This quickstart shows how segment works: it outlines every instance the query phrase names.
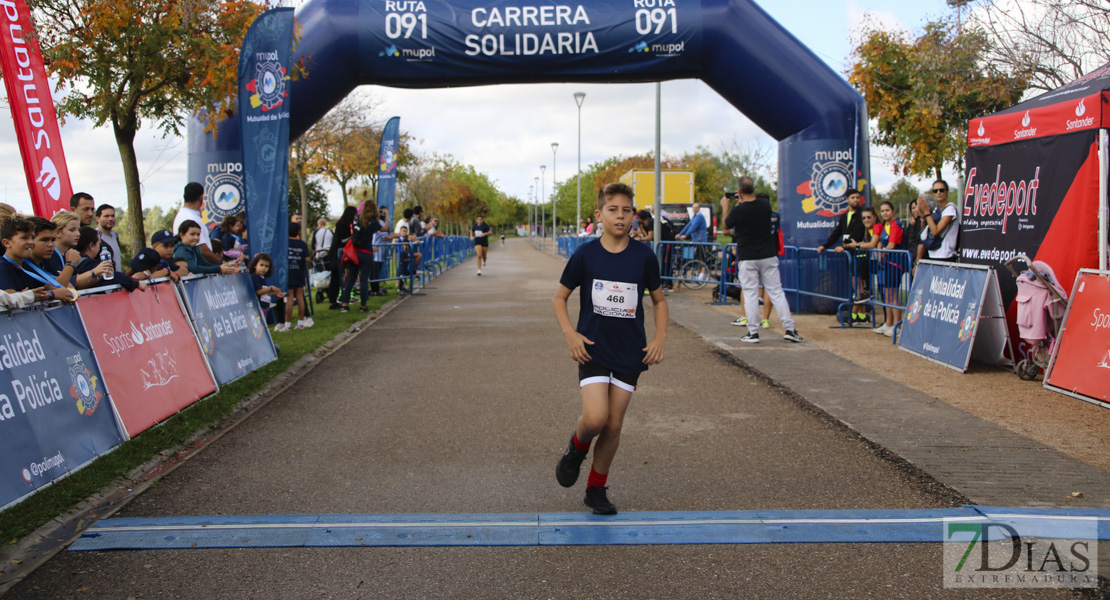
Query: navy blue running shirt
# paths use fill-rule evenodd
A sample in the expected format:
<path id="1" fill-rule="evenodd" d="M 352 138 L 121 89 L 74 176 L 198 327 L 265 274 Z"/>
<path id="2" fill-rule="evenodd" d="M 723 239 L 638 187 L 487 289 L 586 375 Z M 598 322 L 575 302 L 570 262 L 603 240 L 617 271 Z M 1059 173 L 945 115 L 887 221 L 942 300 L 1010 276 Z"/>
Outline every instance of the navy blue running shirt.
<path id="1" fill-rule="evenodd" d="M 592 359 L 587 364 L 600 366 L 619 373 L 638 373 L 648 369 L 643 360 L 647 343 L 644 327 L 643 292 L 659 289 L 661 282 L 658 260 L 648 244 L 630 243 L 619 253 L 611 253 L 602 246 L 599 238 L 579 247 L 570 258 L 560 280 L 560 284 L 569 289 L 579 288 L 580 308 L 577 331 L 596 344 L 585 346 Z"/>

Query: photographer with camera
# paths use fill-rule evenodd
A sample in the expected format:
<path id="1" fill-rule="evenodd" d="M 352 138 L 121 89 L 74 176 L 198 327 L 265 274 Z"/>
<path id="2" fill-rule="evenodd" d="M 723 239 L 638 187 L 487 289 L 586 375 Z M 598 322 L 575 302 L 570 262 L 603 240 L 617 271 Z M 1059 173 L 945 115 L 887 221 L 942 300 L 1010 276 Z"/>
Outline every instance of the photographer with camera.
<path id="1" fill-rule="evenodd" d="M 734 239 L 737 246 L 738 269 L 737 276 L 743 292 L 748 334 L 740 340 L 747 343 L 758 343 L 760 325 L 758 299 L 758 289 L 761 282 L 785 330 L 784 339 L 790 342 L 803 342 L 801 336 L 797 333 L 782 286 L 779 272 L 778 249 L 777 239 L 772 235 L 772 210 L 769 200 L 755 197 L 755 182 L 750 176 L 741 176 L 738 182 L 739 187 L 736 205 L 730 209 L 730 199 L 727 195 L 721 199 L 722 214 L 727 214 L 724 227 L 734 229 Z"/>

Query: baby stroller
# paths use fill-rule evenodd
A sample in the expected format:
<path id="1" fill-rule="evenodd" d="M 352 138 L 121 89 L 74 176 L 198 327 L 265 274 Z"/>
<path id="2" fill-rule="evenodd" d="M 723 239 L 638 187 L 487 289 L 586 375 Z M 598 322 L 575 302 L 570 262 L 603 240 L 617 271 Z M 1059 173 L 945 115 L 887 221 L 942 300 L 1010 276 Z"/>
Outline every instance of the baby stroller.
<path id="1" fill-rule="evenodd" d="M 329 250 L 325 249 L 320 249 L 313 254 L 311 263 L 310 280 L 311 287 L 316 290 L 315 299 L 316 303 L 323 303 L 325 298 L 325 294 L 330 284 L 331 270 L 330 260 L 328 260 Z"/>
<path id="2" fill-rule="evenodd" d="M 1060 285 L 1051 267 L 1040 261 L 1032 261 L 1025 255 L 1019 254 L 1004 264 L 1015 278 L 1017 287 L 1017 321 L 1019 336 L 1030 345 L 1029 358 L 1018 361 L 1014 370 L 1022 380 L 1034 380 L 1042 370 L 1047 368 L 1055 342 L 1059 334 L 1067 304 L 1067 293 Z M 1029 267 L 1019 274 L 1012 265 L 1020 259 Z"/>

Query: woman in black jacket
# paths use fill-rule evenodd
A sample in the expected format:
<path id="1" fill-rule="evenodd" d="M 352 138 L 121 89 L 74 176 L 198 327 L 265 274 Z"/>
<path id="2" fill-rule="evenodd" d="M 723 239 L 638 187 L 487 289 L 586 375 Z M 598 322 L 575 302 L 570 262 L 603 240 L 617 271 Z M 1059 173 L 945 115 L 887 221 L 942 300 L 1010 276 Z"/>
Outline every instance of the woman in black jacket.
<path id="1" fill-rule="evenodd" d="M 352 233 L 352 229 L 357 213 L 357 208 L 353 206 L 347 206 L 335 227 L 331 246 L 328 254 L 328 258 L 331 274 L 327 293 L 330 304 L 329 309 L 340 309 L 341 306 L 338 301 L 344 272 L 340 259 L 340 255 Z"/>

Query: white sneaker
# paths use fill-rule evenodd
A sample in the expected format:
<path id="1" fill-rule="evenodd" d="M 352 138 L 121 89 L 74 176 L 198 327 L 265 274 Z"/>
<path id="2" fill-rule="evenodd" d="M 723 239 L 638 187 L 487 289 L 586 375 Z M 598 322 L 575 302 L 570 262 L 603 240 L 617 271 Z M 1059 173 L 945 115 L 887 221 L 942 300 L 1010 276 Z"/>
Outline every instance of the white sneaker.
<path id="1" fill-rule="evenodd" d="M 870 330 L 872 332 L 878 334 L 883 334 L 886 332 L 886 328 L 885 324 L 874 328 Z"/>
<path id="2" fill-rule="evenodd" d="M 274 326 L 274 332 L 285 332 L 289 331 L 289 327 L 287 323 L 280 323 Z"/>
<path id="3" fill-rule="evenodd" d="M 304 329 L 305 327 L 304 322 L 303 320 L 299 320 L 296 325 L 296 329 Z"/>
<path id="4" fill-rule="evenodd" d="M 308 328 L 314 326 L 314 322 L 311 317 L 308 317 L 301 322 L 302 327 L 304 328 Z"/>
<path id="5" fill-rule="evenodd" d="M 477 274 L 479 276 L 483 275 L 482 274 L 481 269 L 478 269 Z"/>
<path id="6" fill-rule="evenodd" d="M 884 336 L 893 338 L 894 337 L 894 333 L 895 327 L 891 326 L 884 332 Z"/>

